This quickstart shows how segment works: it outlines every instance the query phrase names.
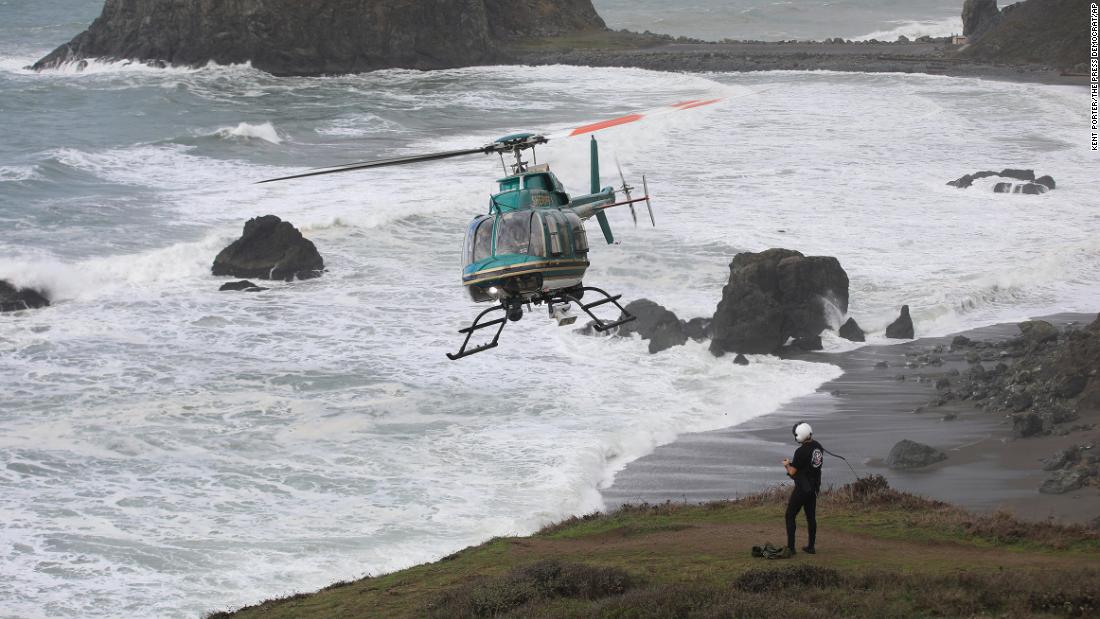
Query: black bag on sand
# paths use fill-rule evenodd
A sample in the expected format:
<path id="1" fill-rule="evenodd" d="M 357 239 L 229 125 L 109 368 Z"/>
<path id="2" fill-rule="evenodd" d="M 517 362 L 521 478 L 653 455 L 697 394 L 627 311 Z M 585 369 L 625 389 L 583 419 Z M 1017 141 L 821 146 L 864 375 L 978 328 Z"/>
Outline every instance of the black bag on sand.
<path id="1" fill-rule="evenodd" d="M 752 556 L 767 559 L 783 559 L 792 557 L 790 549 L 785 546 L 776 546 L 769 542 L 761 546 L 752 546 Z"/>

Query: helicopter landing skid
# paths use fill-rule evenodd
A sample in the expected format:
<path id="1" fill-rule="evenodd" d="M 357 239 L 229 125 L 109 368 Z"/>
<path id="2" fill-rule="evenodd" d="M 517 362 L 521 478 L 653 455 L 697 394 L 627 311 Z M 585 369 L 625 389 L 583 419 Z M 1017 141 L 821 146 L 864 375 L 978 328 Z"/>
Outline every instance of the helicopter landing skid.
<path id="1" fill-rule="evenodd" d="M 592 327 L 601 333 L 637 319 L 618 302 L 622 295 L 612 295 L 601 289 L 594 287 L 576 287 L 564 292 L 529 299 L 528 303 L 537 305 L 546 302 L 553 316 L 554 306 L 558 304 L 575 303 L 593 319 Z M 486 309 L 477 316 L 471 325 L 458 331 L 466 336 L 462 345 L 457 353 L 446 353 L 447 357 L 452 361 L 497 347 L 500 336 L 506 323 L 510 321 L 516 321 L 522 318 L 521 301 L 513 299 Z M 475 331 L 497 327 L 491 342 L 468 349 L 471 337 Z M 620 318 L 614 321 L 607 321 L 594 314 L 592 309 L 610 303 L 620 310 Z M 580 299 L 588 290 L 603 296 L 599 299 L 590 303 L 583 303 Z M 504 315 L 485 322 L 481 322 L 484 317 L 495 311 L 503 311 Z"/>
<path id="2" fill-rule="evenodd" d="M 498 346 L 498 340 L 508 319 L 507 309 L 503 303 L 487 309 L 480 313 L 470 326 L 459 330 L 459 334 L 465 334 L 464 342 L 457 353 L 446 353 L 447 357 L 452 361 L 490 349 Z M 497 326 L 496 332 L 489 343 L 467 349 L 472 335 L 475 331 L 492 327 Z M 489 313 L 498 310 L 504 311 L 505 315 L 483 323 L 479 321 Z"/>
<path id="3" fill-rule="evenodd" d="M 636 316 L 629 313 L 618 301 L 622 295 L 611 295 L 600 288 L 584 286 L 586 287 L 573 288 L 559 297 L 562 301 L 574 302 L 587 314 L 593 319 L 592 327 L 598 332 L 602 333 L 629 322 L 636 320 Z M 621 312 L 619 320 L 609 322 L 600 318 L 593 313 L 591 309 L 608 303 L 614 304 Z M 587 290 L 600 294 L 604 298 L 588 303 L 583 303 L 580 299 Z M 581 292 L 575 296 L 574 292 Z"/>

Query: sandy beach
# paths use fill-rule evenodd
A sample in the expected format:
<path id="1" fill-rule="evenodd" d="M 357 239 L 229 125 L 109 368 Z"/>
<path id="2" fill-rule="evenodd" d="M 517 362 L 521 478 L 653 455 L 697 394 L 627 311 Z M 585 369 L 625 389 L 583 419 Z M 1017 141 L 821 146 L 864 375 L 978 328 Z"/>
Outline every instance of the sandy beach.
<path id="1" fill-rule="evenodd" d="M 609 510 L 628 503 L 699 502 L 739 497 L 786 482 L 779 462 L 795 451 L 790 429 L 796 421 L 809 421 L 825 448 L 847 458 L 858 475 L 883 474 L 893 487 L 982 512 L 1006 510 L 1023 519 L 1075 523 L 1092 523 L 1100 514 L 1100 493 L 1090 486 L 1060 495 L 1040 494 L 1037 489 L 1049 473 L 1042 470 L 1040 460 L 1063 448 L 1100 438 L 1097 428 L 1068 434 L 1016 439 L 1005 416 L 980 410 L 970 402 L 955 400 L 942 406 L 929 405 L 936 397 L 935 381 L 955 369 L 965 372 L 968 365 L 962 352 L 948 352 L 953 336 L 917 339 L 889 346 L 872 345 L 843 353 L 806 353 L 799 358 L 839 365 L 845 374 L 821 386 L 815 394 L 794 400 L 773 413 L 724 430 L 686 435 L 625 467 L 603 494 Z M 947 460 L 915 471 L 889 470 L 882 461 L 896 442 L 908 439 L 934 446 L 948 454 Z M 974 340 L 998 341 L 1019 335 L 1017 324 L 1001 324 L 962 333 Z M 853 472 L 838 458 L 826 458 L 823 484 L 838 486 L 853 481 Z M 1056 326 L 1085 325 L 1096 319 L 1092 314 L 1062 314 L 1043 318 Z M 943 345 L 942 365 L 905 367 L 919 354 Z M 889 367 L 875 367 L 885 361 Z"/>

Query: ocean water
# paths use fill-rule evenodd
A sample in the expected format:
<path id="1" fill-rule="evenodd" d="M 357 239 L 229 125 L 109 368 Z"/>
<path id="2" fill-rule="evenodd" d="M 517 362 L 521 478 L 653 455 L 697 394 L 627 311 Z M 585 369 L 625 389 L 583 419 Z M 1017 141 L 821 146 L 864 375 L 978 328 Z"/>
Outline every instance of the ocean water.
<path id="1" fill-rule="evenodd" d="M 553 326 L 537 312 L 506 328 L 499 349 L 454 363 L 443 356 L 461 343 L 456 331 L 480 310 L 461 291 L 459 255 L 465 223 L 484 208 L 500 163 L 482 157 L 258 186 L 251 182 L 311 167 L 396 154 L 479 145 L 514 130 L 554 130 L 689 98 L 726 95 L 725 103 L 600 133 L 604 162 L 621 161 L 629 177 L 649 176 L 658 226 L 632 228 L 627 212 L 610 216 L 621 244 L 594 246 L 588 282 L 634 298 L 653 298 L 686 318 L 712 314 L 735 252 L 779 246 L 838 257 L 852 279 L 851 312 L 877 342 L 902 303 L 911 304 L 919 333 L 933 334 L 1055 311 L 1096 311 L 1100 304 L 1100 225 L 1083 90 L 915 75 L 817 73 L 665 74 L 629 69 L 488 67 L 436 72 L 388 71 L 359 76 L 278 79 L 247 67 L 157 70 L 125 64 L 93 64 L 89 71 L 34 74 L 22 68 L 94 17 L 98 2 L 0 2 L 0 278 L 46 289 L 56 304 L 45 310 L 0 316 L 0 617 L 186 617 L 435 559 L 493 536 L 529 533 L 547 522 L 601 508 L 600 491 L 623 465 L 686 432 L 724 427 L 769 412 L 838 374 L 833 366 L 757 357 L 744 369 L 694 343 L 653 356 L 642 341 L 589 338 Z M 270 213 L 289 219 L 318 245 L 330 271 L 318 280 L 272 285 L 265 294 L 220 294 L 209 264 L 249 217 Z M 944 182 L 977 169 L 1026 166 L 1055 177 L 1060 188 L 1044 196 L 996 195 L 987 183 L 959 191 Z M 587 186 L 587 143 L 566 138 L 538 152 L 575 193 Z M 833 351 L 852 345 L 827 337 Z"/>
<path id="2" fill-rule="evenodd" d="M 948 36 L 962 33 L 961 0 L 692 0 L 672 4 L 650 0 L 593 0 L 593 4 L 611 28 L 654 32 L 712 40 L 819 40 L 836 37 L 857 40 L 875 39 L 893 41 L 902 35 L 912 38 L 923 36 Z"/>

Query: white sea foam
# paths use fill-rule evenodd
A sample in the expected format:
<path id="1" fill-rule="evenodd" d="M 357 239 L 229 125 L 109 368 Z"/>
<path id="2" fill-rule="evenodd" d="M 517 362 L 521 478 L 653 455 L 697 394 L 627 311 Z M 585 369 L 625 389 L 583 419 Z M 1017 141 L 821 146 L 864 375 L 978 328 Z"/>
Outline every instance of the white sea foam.
<path id="1" fill-rule="evenodd" d="M 600 491 L 624 464 L 685 432 L 719 428 L 765 413 L 836 375 L 835 367 L 759 357 L 744 369 L 694 343 L 649 356 L 642 340 L 585 337 L 554 326 L 538 310 L 506 328 L 497 349 L 454 364 L 444 358 L 476 311 L 459 285 L 461 237 L 471 216 L 484 211 L 499 163 L 482 157 L 261 185 L 250 182 L 344 160 L 468 147 L 523 128 L 550 131 L 727 88 L 756 95 L 599 133 L 605 184 L 617 184 L 616 157 L 632 182 L 647 173 L 659 227 L 631 227 L 629 213 L 611 212 L 618 245 L 593 244 L 588 281 L 631 299 L 650 297 L 686 318 L 712 314 L 734 253 L 779 246 L 838 258 L 852 279 L 850 311 L 876 344 L 901 304 L 909 304 L 921 336 L 1044 311 L 1100 307 L 1100 255 L 1090 154 L 1075 129 L 1087 120 L 1076 90 L 924 76 L 788 72 L 698 76 L 611 69 L 489 67 L 431 73 L 397 71 L 327 79 L 225 80 L 223 75 L 110 79 L 94 88 L 138 88 L 172 81 L 197 94 L 184 109 L 241 105 L 240 118 L 261 118 L 305 136 L 376 109 L 401 120 L 391 135 L 323 147 L 287 141 L 278 149 L 248 148 L 213 139 L 191 147 L 170 142 L 52 147 L 51 156 L 127 196 L 138 193 L 162 243 L 124 253 L 115 247 L 111 215 L 97 196 L 74 202 L 44 196 L 20 208 L 47 219 L 49 226 L 22 229 L 0 263 L 0 278 L 47 289 L 57 302 L 47 310 L 0 316 L 0 381 L 5 393 L 23 393 L 0 410 L 0 539 L 1 606 L 18 616 L 187 616 L 430 560 L 495 535 L 525 533 L 549 521 L 601 507 Z M 320 279 L 271 286 L 265 293 L 222 293 L 208 271 L 214 255 L 238 234 L 244 219 L 272 212 L 298 225 L 324 255 L 328 272 Z M 943 185 L 966 172 L 1027 166 L 1056 177 L 1060 188 L 1044 196 L 1007 196 Z M 555 140 L 539 151 L 574 194 L 588 190 L 586 138 Z M 163 138 L 208 132 L 226 121 L 181 114 Z M 95 255 L 71 257 L 66 240 L 101 238 Z M 830 349 L 855 346 L 825 335 Z"/>
<path id="2" fill-rule="evenodd" d="M 38 176 L 34 166 L 24 165 L 26 166 L 0 166 L 0 182 L 20 182 L 32 179 Z"/>
<path id="3" fill-rule="evenodd" d="M 273 144 L 281 144 L 283 141 L 273 124 L 269 122 L 258 124 L 253 124 L 242 122 L 235 127 L 226 127 L 217 130 L 216 135 L 224 139 L 257 139 Z"/>
<path id="4" fill-rule="evenodd" d="M 962 21 L 959 15 L 937 20 L 898 21 L 890 22 L 896 27 L 876 31 L 857 37 L 852 37 L 852 40 L 861 41 L 875 40 L 893 42 L 901 36 L 905 36 L 911 40 L 924 36 L 937 37 L 944 37 L 962 34 Z"/>

